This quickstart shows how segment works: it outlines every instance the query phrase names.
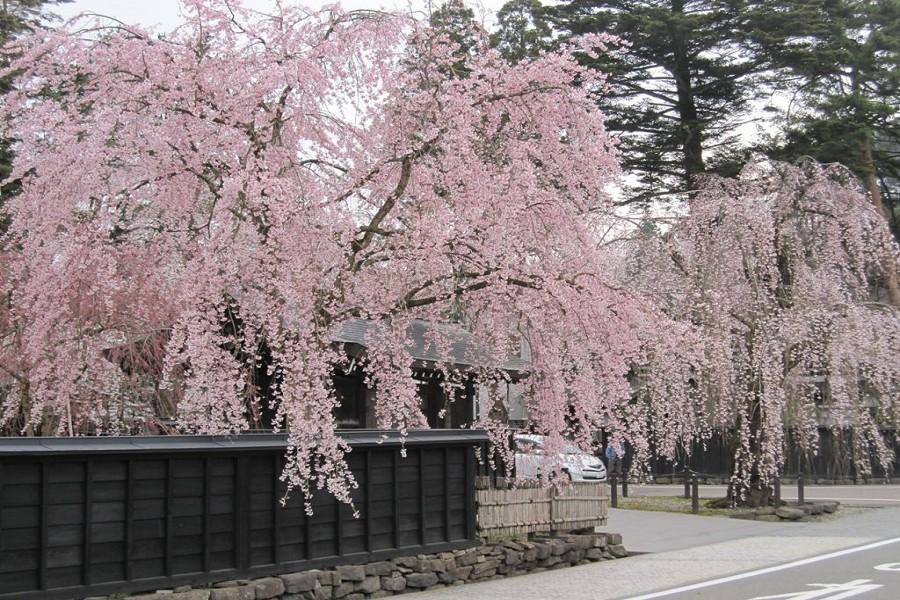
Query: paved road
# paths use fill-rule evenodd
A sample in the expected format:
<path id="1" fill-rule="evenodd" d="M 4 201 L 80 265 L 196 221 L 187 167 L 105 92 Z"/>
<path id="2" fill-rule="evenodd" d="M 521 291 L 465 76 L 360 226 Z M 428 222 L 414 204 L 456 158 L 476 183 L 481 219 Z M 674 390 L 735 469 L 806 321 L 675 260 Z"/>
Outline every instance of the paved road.
<path id="1" fill-rule="evenodd" d="M 607 600 L 631 598 L 803 560 L 877 542 L 889 538 L 900 538 L 900 506 L 877 509 L 853 509 L 846 517 L 830 521 L 809 523 L 772 523 L 743 521 L 713 517 L 617 510 L 611 512 L 609 530 L 622 532 L 628 549 L 647 553 L 624 559 L 416 594 L 415 600 Z M 839 557 L 794 566 L 723 584 L 743 582 L 746 588 L 716 590 L 714 586 L 692 589 L 671 597 L 680 600 L 695 598 L 722 600 L 747 600 L 755 596 L 740 595 L 744 591 L 782 594 L 819 589 L 804 587 L 809 583 L 845 583 L 867 578 L 883 587 L 866 591 L 873 598 L 900 599 L 900 588 L 889 579 L 881 582 L 885 575 L 870 572 L 872 564 L 900 562 L 900 544 L 893 544 L 876 553 L 851 558 Z M 783 600 L 836 600 L 853 597 L 836 595 L 785 596 Z M 809 572 L 801 570 L 817 564 L 822 570 Z M 761 583 L 770 581 L 774 587 L 765 589 Z M 875 596 L 876 592 L 894 595 Z M 842 570 L 845 561 L 849 571 Z"/>
<path id="2" fill-rule="evenodd" d="M 835 500 L 850 506 L 900 506 L 900 485 L 886 484 L 872 484 L 855 486 L 839 485 L 828 486 L 810 485 L 805 485 L 805 500 Z M 630 484 L 629 489 L 629 495 L 636 496 L 674 496 L 683 495 L 684 485 L 636 484 Z M 726 496 L 727 486 L 713 485 L 700 485 L 698 490 L 702 498 L 721 498 Z M 782 498 L 786 500 L 797 500 L 797 485 L 783 485 L 782 490 Z"/>
<path id="3" fill-rule="evenodd" d="M 900 596 L 900 538 L 893 538 L 860 546 L 783 564 L 663 591 L 636 596 L 629 600 L 653 600 L 660 598 L 671 600 L 719 600 L 723 599 L 770 600 L 833 600 L 851 598 L 863 600 L 897 600 Z"/>
<path id="4" fill-rule="evenodd" d="M 715 517 L 700 517 L 687 514 L 611 509 L 608 525 L 597 530 L 621 533 L 627 549 L 635 554 L 660 553 L 756 537 L 839 537 L 856 538 L 862 536 L 868 539 L 882 536 L 881 529 L 882 511 L 877 508 L 843 508 L 841 518 L 825 522 L 763 522 Z M 900 509 L 888 512 L 900 516 Z M 900 521 L 896 527 L 900 536 Z"/>

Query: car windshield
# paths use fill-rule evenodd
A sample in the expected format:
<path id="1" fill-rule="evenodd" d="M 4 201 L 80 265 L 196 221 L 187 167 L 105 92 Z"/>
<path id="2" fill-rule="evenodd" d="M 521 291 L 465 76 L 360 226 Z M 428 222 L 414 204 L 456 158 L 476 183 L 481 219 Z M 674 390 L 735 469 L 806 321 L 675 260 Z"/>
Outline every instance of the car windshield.
<path id="1" fill-rule="evenodd" d="M 542 451 L 542 443 L 536 440 L 531 439 L 527 438 L 520 438 L 516 440 L 517 450 L 521 452 L 527 452 Z"/>
<path id="2" fill-rule="evenodd" d="M 518 452 L 539 452 L 543 450 L 543 439 L 523 438 L 516 438 L 516 448 Z M 586 452 L 580 448 L 575 443 L 567 442 L 561 446 L 559 453 L 567 455 L 585 455 L 590 456 L 591 452 Z"/>
<path id="3" fill-rule="evenodd" d="M 571 455 L 580 454 L 588 454 L 580 448 L 574 444 L 570 443 L 565 443 L 562 450 L 565 454 Z"/>

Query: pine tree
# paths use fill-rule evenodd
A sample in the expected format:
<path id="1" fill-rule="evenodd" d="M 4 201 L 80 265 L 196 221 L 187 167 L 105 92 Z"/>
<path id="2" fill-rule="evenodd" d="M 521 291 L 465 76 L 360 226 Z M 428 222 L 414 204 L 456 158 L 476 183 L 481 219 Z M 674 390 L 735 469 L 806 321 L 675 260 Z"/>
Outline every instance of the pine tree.
<path id="1" fill-rule="evenodd" d="M 431 13 L 429 19 L 429 25 L 434 29 L 446 34 L 452 42 L 459 46 L 455 53 L 461 59 L 451 66 L 453 76 L 462 77 L 467 76 L 470 70 L 466 63 L 466 59 L 478 50 L 479 38 L 484 32 L 475 20 L 475 16 L 473 10 L 467 7 L 463 0 L 447 0 Z"/>
<path id="2" fill-rule="evenodd" d="M 497 15 L 497 29 L 491 36 L 491 45 L 499 50 L 506 60 L 512 63 L 516 63 L 527 57 L 536 55 L 539 51 L 550 48 L 552 41 L 552 30 L 546 16 L 544 8 L 538 0 L 511 0 L 502 6 Z"/>
<path id="3" fill-rule="evenodd" d="M 595 60 L 592 65 L 610 75 L 611 91 L 599 102 L 609 117 L 608 127 L 621 138 L 623 169 L 635 177 L 627 201 L 646 201 L 687 191 L 696 187 L 698 178 L 705 173 L 732 174 L 736 165 L 726 158 L 737 148 L 736 125 L 750 98 L 755 75 L 760 72 L 761 63 L 754 54 L 746 52 L 742 32 L 743 4 L 727 0 L 575 0 L 544 9 L 553 26 L 565 36 L 596 32 L 610 32 L 628 44 L 621 51 Z"/>
<path id="4" fill-rule="evenodd" d="M 0 0 L 0 46 L 5 46 L 14 36 L 30 31 L 40 23 L 53 18 L 52 14 L 45 11 L 46 5 L 67 3 L 73 0 Z M 16 192 L 16 183 L 5 181 L 11 170 L 12 155 L 9 140 L 0 140 L 0 197 Z M 10 78 L 3 76 L 0 80 L 0 95 L 10 90 Z M 5 68 L 9 62 L 10 56 L 5 53 L 0 53 L 0 67 Z M 0 229 L 5 230 L 5 225 L 0 224 Z"/>
<path id="5" fill-rule="evenodd" d="M 900 0 L 792 0 L 788 2 L 767 0 L 756 3 L 753 36 L 779 67 L 786 69 L 793 78 L 792 89 L 795 99 L 790 112 L 785 115 L 783 139 L 768 149 L 769 154 L 782 159 L 812 156 L 821 162 L 838 162 L 848 167 L 861 178 L 873 203 L 887 218 L 896 237 L 900 238 L 900 65 Z"/>

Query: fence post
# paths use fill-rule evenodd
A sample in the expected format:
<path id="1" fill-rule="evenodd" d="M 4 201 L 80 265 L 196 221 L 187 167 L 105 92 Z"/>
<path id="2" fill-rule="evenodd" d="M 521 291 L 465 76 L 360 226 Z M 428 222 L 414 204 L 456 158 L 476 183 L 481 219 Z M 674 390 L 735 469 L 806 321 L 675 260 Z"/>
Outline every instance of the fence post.
<path id="1" fill-rule="evenodd" d="M 555 484 L 550 490 L 550 526 L 551 532 L 556 531 L 555 520 L 555 512 L 556 498 L 557 490 Z"/>
<path id="2" fill-rule="evenodd" d="M 611 495 L 610 500 L 610 504 L 612 508 L 617 508 L 617 480 L 615 474 L 610 475 L 610 491 Z"/>
<path id="3" fill-rule="evenodd" d="M 699 514 L 699 490 L 698 479 L 696 475 L 693 475 L 691 479 L 691 509 L 693 514 Z"/>
<path id="4" fill-rule="evenodd" d="M 781 483 L 780 478 L 776 477 L 774 480 L 774 504 L 776 508 L 781 506 Z"/>
<path id="5" fill-rule="evenodd" d="M 627 499 L 628 495 L 628 481 L 627 477 L 623 476 L 622 487 L 622 497 Z"/>
<path id="6" fill-rule="evenodd" d="M 515 434 L 510 432 L 508 440 L 510 451 L 511 462 L 508 466 L 508 477 L 514 480 L 517 478 L 515 458 L 516 447 L 515 440 Z"/>
<path id="7" fill-rule="evenodd" d="M 684 475 L 684 498 L 687 499 L 691 497 L 690 478 L 689 471 L 685 468 Z"/>
<path id="8" fill-rule="evenodd" d="M 797 481 L 798 489 L 798 504 L 802 504 L 805 502 L 804 478 L 803 474 L 799 472 Z"/>

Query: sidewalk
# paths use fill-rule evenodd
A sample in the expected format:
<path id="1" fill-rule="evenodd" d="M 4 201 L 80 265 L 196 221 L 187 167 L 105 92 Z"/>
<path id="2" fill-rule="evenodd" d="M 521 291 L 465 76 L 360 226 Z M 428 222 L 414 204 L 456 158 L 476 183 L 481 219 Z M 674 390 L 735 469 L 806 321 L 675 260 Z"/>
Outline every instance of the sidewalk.
<path id="1" fill-rule="evenodd" d="M 700 517 L 692 515 L 661 512 L 611 509 L 607 525 L 597 530 L 622 533 L 624 546 L 631 553 L 660 553 L 756 536 L 769 536 L 786 534 L 796 530 L 803 523 L 772 523 L 720 517 Z"/>
<path id="2" fill-rule="evenodd" d="M 625 598 L 653 591 L 773 565 L 849 547 L 900 534 L 900 508 L 857 509 L 855 513 L 834 521 L 802 523 L 765 523 L 714 517 L 618 510 L 611 511 L 609 526 L 602 529 L 623 533 L 624 545 L 631 551 L 648 553 L 623 559 L 421 593 L 414 596 L 415 600 L 608 600 Z"/>

